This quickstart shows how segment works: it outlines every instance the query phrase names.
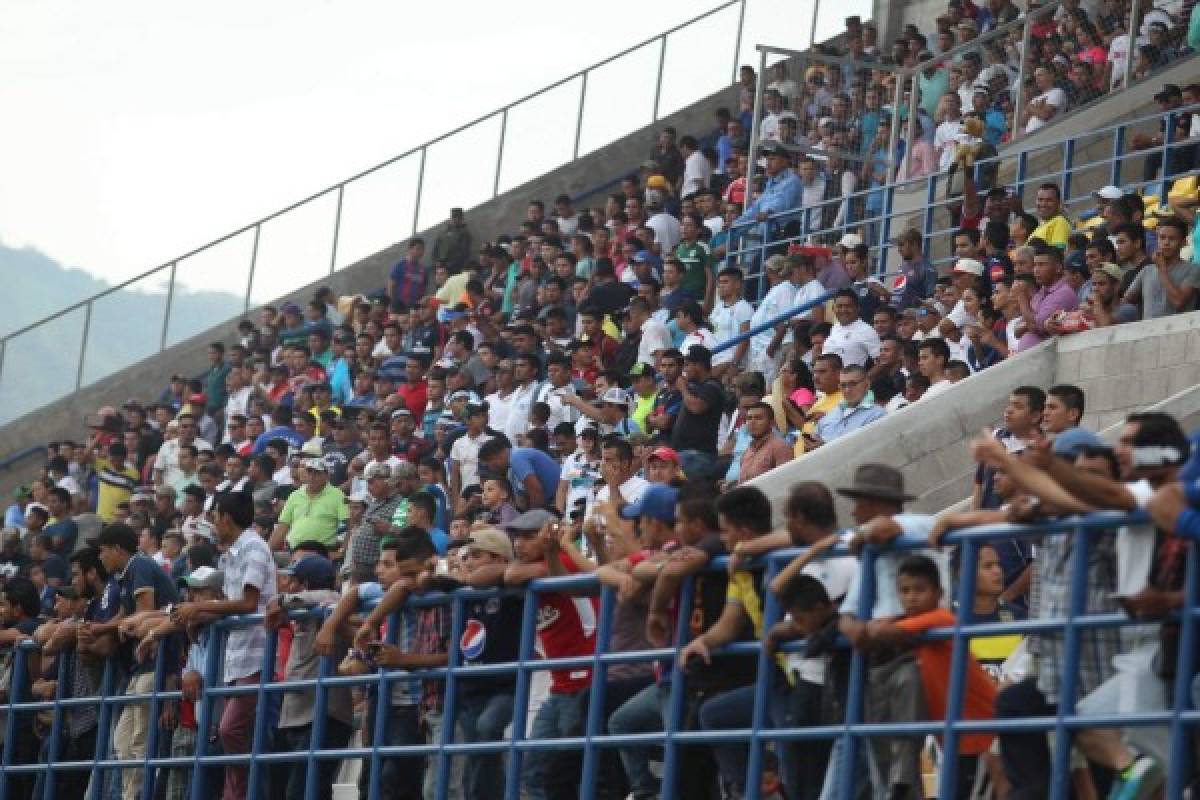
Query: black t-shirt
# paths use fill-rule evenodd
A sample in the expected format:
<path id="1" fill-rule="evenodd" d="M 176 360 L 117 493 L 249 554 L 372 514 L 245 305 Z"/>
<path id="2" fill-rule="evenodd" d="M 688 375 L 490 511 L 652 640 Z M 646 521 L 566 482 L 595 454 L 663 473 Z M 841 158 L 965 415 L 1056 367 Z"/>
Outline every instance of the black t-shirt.
<path id="1" fill-rule="evenodd" d="M 725 394 L 720 384 L 714 380 L 709 379 L 700 384 L 692 383 L 689 387 L 690 392 L 703 400 L 708 408 L 703 414 L 695 414 L 687 409 L 686 400 L 682 403 L 672 431 L 671 445 L 676 451 L 695 450 L 716 455 L 718 431 L 725 404 Z"/>
<path id="2" fill-rule="evenodd" d="M 713 657 L 710 665 L 699 663 L 691 666 L 688 671 L 688 688 L 697 691 L 726 689 L 749 684 L 754 682 L 758 659 L 752 655 L 721 655 Z M 724 570 L 696 574 L 691 615 L 689 621 L 689 642 L 713 626 L 724 610 L 728 580 L 728 573 Z M 710 565 L 715 559 L 728 554 L 718 533 L 709 533 L 694 547 L 708 555 Z M 749 629 L 739 640 L 753 640 L 753 631 Z M 669 676 L 669 672 L 663 672 L 664 683 Z"/>
<path id="3" fill-rule="evenodd" d="M 485 664 L 509 663 L 518 661 L 523 603 L 521 596 L 503 596 L 469 601 L 465 606 L 465 623 L 458 643 L 460 663 L 467 666 Z M 512 691 L 515 686 L 515 674 L 461 678 L 458 683 L 465 695 L 478 695 Z M 440 591 L 452 591 L 465 585 L 451 579 L 443 579 L 435 585 Z"/>
<path id="4" fill-rule="evenodd" d="M 339 446 L 330 439 L 324 445 L 322 459 L 329 471 L 330 482 L 336 485 L 340 485 L 346 481 L 349 462 L 363 450 L 362 446 L 356 443 L 343 446 Z"/>
<path id="5" fill-rule="evenodd" d="M 595 307 L 605 314 L 612 314 L 624 308 L 629 302 L 635 293 L 629 285 L 621 282 L 614 281 L 595 285 L 588 294 L 584 305 Z"/>

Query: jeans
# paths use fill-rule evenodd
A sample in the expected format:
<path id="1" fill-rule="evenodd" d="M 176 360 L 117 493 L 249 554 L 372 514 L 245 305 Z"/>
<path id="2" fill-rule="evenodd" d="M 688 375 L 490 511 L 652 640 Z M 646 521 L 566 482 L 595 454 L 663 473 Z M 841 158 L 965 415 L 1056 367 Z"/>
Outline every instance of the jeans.
<path id="1" fill-rule="evenodd" d="M 700 709 L 700 725 L 703 730 L 728 730 L 750 728 L 753 721 L 755 686 L 746 686 L 719 694 L 707 700 Z M 712 746 L 724 784 L 731 788 L 734 795 L 739 796 L 745 792 L 748 761 L 748 746 L 741 744 L 724 744 Z M 793 727 L 792 699 L 786 682 L 781 676 L 772 688 L 767 701 L 768 722 L 775 728 Z M 790 748 L 782 747 L 780 751 L 781 771 L 789 797 L 795 792 L 795 779 L 789 776 L 792 771 Z"/>
<path id="2" fill-rule="evenodd" d="M 281 750 L 287 752 L 303 752 L 309 750 L 312 734 L 312 724 L 277 730 Z M 347 747 L 353 732 L 350 725 L 332 717 L 327 717 L 323 739 L 318 745 L 318 749 L 342 749 Z M 287 800 L 304 800 L 308 769 L 307 760 L 289 763 L 284 796 Z M 332 786 L 341 762 L 335 759 L 322 759 L 317 761 L 317 800 L 331 800 Z"/>
<path id="3" fill-rule="evenodd" d="M 359 800 L 421 800 L 425 756 L 380 756 L 381 764 L 378 794 L 371 794 L 370 787 L 373 758 L 364 759 L 359 782 Z M 425 741 L 420 731 L 418 706 L 390 706 L 390 716 L 385 722 L 384 736 L 380 746 L 424 745 Z M 373 693 L 368 698 L 365 731 L 374 736 L 377 698 Z"/>
<path id="4" fill-rule="evenodd" d="M 219 726 L 219 734 L 224 752 L 228 754 L 240 754 L 249 752 L 251 748 L 258 697 L 256 693 L 227 696 Z M 249 766 L 248 765 L 225 765 L 224 800 L 245 800 L 248 790 Z M 233 685 L 240 686 L 259 685 L 259 673 L 250 676 L 234 681 Z"/>
<path id="5" fill-rule="evenodd" d="M 1009 800 L 1041 800 L 1047 796 L 1051 773 L 1051 756 L 1046 733 L 1041 731 L 1003 733 L 999 734 L 1002 761 L 1005 773 L 1011 785 Z M 1054 716 L 1057 712 L 1056 706 L 1050 705 L 1036 685 L 1036 678 L 1032 677 L 1004 688 L 996 696 L 996 719 L 1035 716 Z"/>
<path id="6" fill-rule="evenodd" d="M 522 782 L 530 800 L 543 800 L 573 794 L 578 786 L 578 768 L 571 770 L 568 762 L 573 755 L 578 760 L 577 750 L 533 750 L 524 752 L 522 768 Z M 532 725 L 530 739 L 539 740 L 576 736 L 582 732 L 581 697 L 589 690 L 585 689 L 575 693 L 550 693 L 539 708 Z"/>
<path id="7" fill-rule="evenodd" d="M 625 800 L 630 791 L 620 757 L 615 748 L 606 747 L 596 749 L 597 767 L 595 800 Z M 648 687 L 653 688 L 653 677 L 647 673 L 641 676 L 611 679 L 606 682 L 604 690 L 604 704 L 599 729 L 600 733 L 613 733 L 606 723 L 620 707 L 633 697 Z M 591 696 L 589 691 L 581 700 L 583 726 L 586 731 Z"/>
<path id="8" fill-rule="evenodd" d="M 514 697 L 509 692 L 489 695 L 463 695 L 459 697 L 459 707 L 458 722 L 461 726 L 464 742 L 489 742 L 502 741 L 505 729 L 512 719 Z M 505 782 L 504 757 L 502 753 L 473 755 L 465 760 L 463 787 L 466 800 L 490 800 L 500 793 Z"/>
<path id="9" fill-rule="evenodd" d="M 608 719 L 608 731 L 614 735 L 623 735 L 658 732 L 663 730 L 663 717 L 662 710 L 668 696 L 665 686 L 653 684 L 644 688 L 619 707 Z M 651 773 L 649 766 L 650 746 L 620 747 L 618 751 L 633 797 L 654 797 L 659 791 L 659 780 Z"/>
<path id="10" fill-rule="evenodd" d="M 462 791 L 464 767 L 464 759 L 447 757 L 450 761 L 449 782 L 445 797 L 449 800 L 462 800 Z M 445 722 L 443 711 L 427 711 L 424 715 L 427 744 L 440 744 L 442 740 L 442 733 Z M 429 759 L 425 772 L 423 790 L 424 800 L 436 800 L 440 766 L 438 758 L 434 757 Z M 462 735 L 451 735 L 449 741 L 453 742 Z"/>

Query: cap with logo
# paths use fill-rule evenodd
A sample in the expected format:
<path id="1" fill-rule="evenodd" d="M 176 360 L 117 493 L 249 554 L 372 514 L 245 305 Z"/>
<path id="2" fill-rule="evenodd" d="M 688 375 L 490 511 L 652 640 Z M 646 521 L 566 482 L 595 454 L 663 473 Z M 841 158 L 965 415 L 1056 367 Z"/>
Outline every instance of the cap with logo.
<path id="1" fill-rule="evenodd" d="M 968 274 L 976 276 L 982 276 L 984 271 L 984 267 L 982 263 L 975 259 L 967 258 L 962 258 L 957 261 L 952 272 L 959 273 Z"/>
<path id="2" fill-rule="evenodd" d="M 311 554 L 292 564 L 279 570 L 279 574 L 296 578 L 304 582 L 309 589 L 327 589 L 335 586 L 336 572 L 333 564 L 329 559 L 317 554 Z"/>
<path id="3" fill-rule="evenodd" d="M 200 566 L 187 575 L 178 579 L 177 584 L 180 588 L 201 589 L 219 589 L 223 587 L 224 576 L 221 571 L 208 566 Z"/>
<path id="4" fill-rule="evenodd" d="M 624 519 L 633 519 L 641 517 L 646 517 L 664 522 L 673 523 L 675 519 L 675 511 L 678 498 L 678 490 L 662 484 L 653 484 L 646 488 L 638 501 L 622 508 L 620 514 Z"/>

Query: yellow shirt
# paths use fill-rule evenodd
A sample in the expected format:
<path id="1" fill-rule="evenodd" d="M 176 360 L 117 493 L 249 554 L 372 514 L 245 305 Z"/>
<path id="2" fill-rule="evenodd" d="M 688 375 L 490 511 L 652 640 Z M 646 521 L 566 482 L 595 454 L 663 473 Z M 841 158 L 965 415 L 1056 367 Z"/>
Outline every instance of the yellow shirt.
<path id="1" fill-rule="evenodd" d="M 802 433 L 815 434 L 816 430 L 816 419 L 811 419 L 811 415 L 815 413 L 827 413 L 837 407 L 843 401 L 843 393 L 839 390 L 819 398 L 811 407 L 809 411 L 810 419 L 805 424 L 802 429 Z"/>
<path id="2" fill-rule="evenodd" d="M 97 507 L 97 514 L 105 524 L 110 523 L 115 519 L 117 505 L 129 500 L 134 489 L 138 484 L 140 476 L 136 470 L 131 467 L 123 465 L 119 467 L 106 458 L 96 458 L 95 463 L 98 490 Z"/>
<path id="3" fill-rule="evenodd" d="M 1039 238 L 1048 244 L 1062 249 L 1066 247 L 1071 231 L 1071 225 L 1067 218 L 1060 213 L 1039 225 L 1031 234 L 1031 238 Z"/>
<path id="4" fill-rule="evenodd" d="M 739 570 L 728 580 L 726 595 L 726 604 L 735 603 L 740 606 L 752 623 L 755 638 L 761 640 L 765 637 L 763 600 L 756 586 L 753 574 L 746 570 Z M 780 668 L 788 677 L 789 683 L 792 679 L 787 668 L 787 659 L 785 654 L 777 653 L 775 657 Z"/>

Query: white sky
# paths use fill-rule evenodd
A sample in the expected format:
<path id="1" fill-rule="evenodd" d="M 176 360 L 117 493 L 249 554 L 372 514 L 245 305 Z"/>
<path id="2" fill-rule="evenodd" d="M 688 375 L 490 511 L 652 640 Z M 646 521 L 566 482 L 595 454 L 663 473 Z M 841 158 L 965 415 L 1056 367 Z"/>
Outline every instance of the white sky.
<path id="1" fill-rule="evenodd" d="M 461 0 L 441 3 L 313 0 L 185 3 L 127 0 L 108 2 L 5 0 L 0 29 L 0 242 L 37 248 L 66 265 L 82 267 L 113 282 L 137 274 L 717 5 L 716 0 L 606 0 L 602 3 Z M 254 295 L 257 303 L 328 270 L 334 203 L 328 198 L 263 231 Z M 416 161 L 412 158 L 345 196 L 339 266 L 410 234 Z M 659 50 L 652 46 L 590 78 L 583 151 L 648 122 Z M 563 161 L 574 134 L 577 81 L 509 119 L 502 190 Z M 670 41 L 661 109 L 666 112 L 729 80 L 737 7 Z M 458 155 L 443 147 L 428 156 L 422 226 L 443 217 L 450 204 L 472 205 L 490 196 L 497 124 L 462 137 Z M 808 42 L 812 0 L 749 0 L 741 62 L 756 62 L 753 44 L 763 41 L 802 49 Z M 244 236 L 207 256 L 180 263 L 181 276 L 190 286 L 244 291 L 250 239 Z M 818 35 L 836 34 L 846 13 L 869 13 L 870 0 L 849 0 L 822 10 Z"/>

